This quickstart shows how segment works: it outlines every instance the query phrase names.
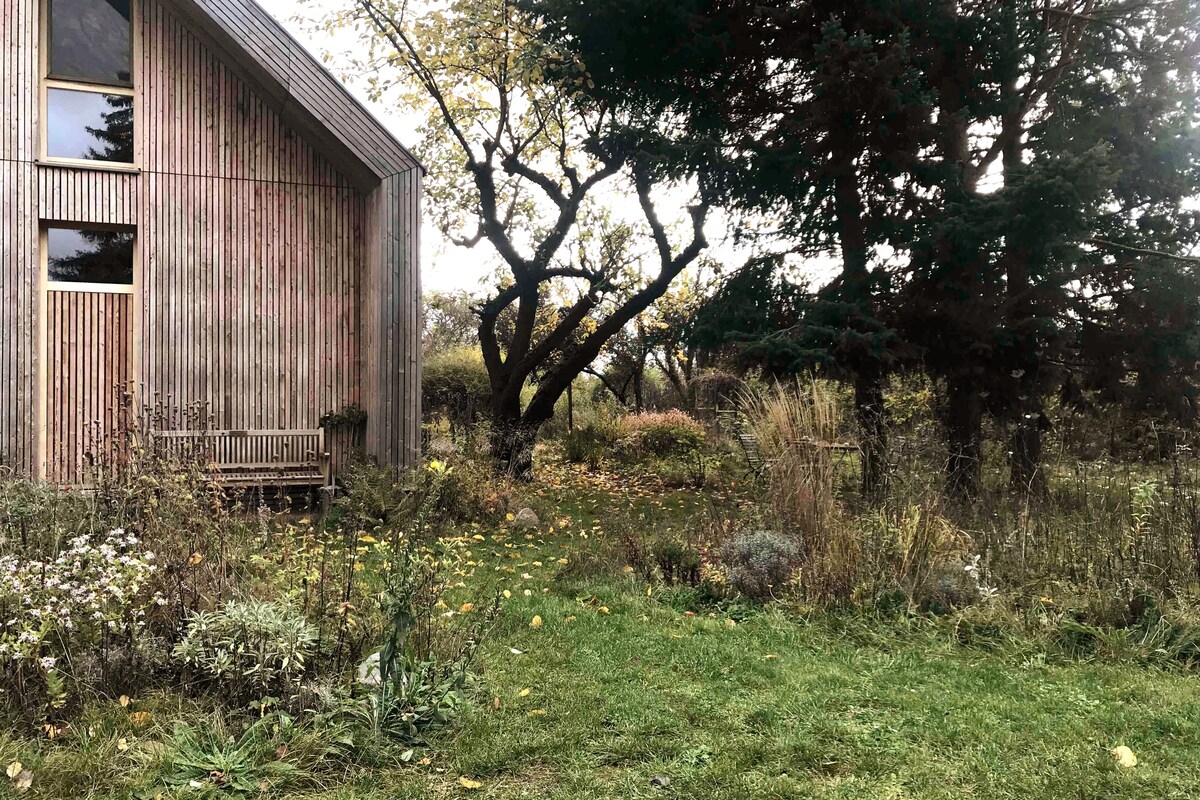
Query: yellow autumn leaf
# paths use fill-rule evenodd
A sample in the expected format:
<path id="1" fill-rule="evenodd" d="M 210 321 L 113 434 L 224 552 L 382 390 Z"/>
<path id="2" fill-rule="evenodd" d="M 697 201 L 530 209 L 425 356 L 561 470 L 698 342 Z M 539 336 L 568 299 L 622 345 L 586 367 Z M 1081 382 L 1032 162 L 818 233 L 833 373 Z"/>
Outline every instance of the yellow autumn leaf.
<path id="1" fill-rule="evenodd" d="M 198 552 L 194 552 L 188 559 L 188 564 L 194 566 L 200 564 L 203 560 L 202 554 Z"/>
<path id="2" fill-rule="evenodd" d="M 506 521 L 511 522 L 515 521 L 515 515 L 511 513 L 506 514 Z"/>
<path id="3" fill-rule="evenodd" d="M 518 697 L 524 698 L 529 696 L 531 692 L 531 688 L 524 688 L 518 692 Z"/>
<path id="4" fill-rule="evenodd" d="M 118 750 L 123 752 L 129 749 L 129 745 L 126 738 L 122 738 L 118 740 L 117 747 Z"/>
<path id="5" fill-rule="evenodd" d="M 135 727 L 139 727 L 147 723 L 151 717 L 151 712 L 145 711 L 139 711 L 130 715 L 130 721 Z"/>
<path id="6" fill-rule="evenodd" d="M 359 541 L 364 543 L 371 544 L 376 543 L 377 539 L 369 535 L 359 537 Z"/>
<path id="7" fill-rule="evenodd" d="M 19 761 L 14 761 L 7 766 L 6 773 L 10 779 L 15 779 L 20 774 L 23 769 L 23 764 Z"/>
<path id="8" fill-rule="evenodd" d="M 459 785 L 468 790 L 477 790 L 482 788 L 483 784 L 480 782 L 464 777 L 460 777 L 458 780 Z"/>
<path id="9" fill-rule="evenodd" d="M 512 595 L 511 591 L 507 589 L 503 591 L 503 596 L 507 599 L 511 599 Z"/>
<path id="10" fill-rule="evenodd" d="M 126 695 L 121 695 L 118 701 L 121 707 L 124 708 L 128 707 L 131 701 L 131 699 Z"/>
<path id="11" fill-rule="evenodd" d="M 468 613 L 474 610 L 474 606 L 472 603 L 465 603 L 460 606 L 459 613 Z"/>
<path id="12" fill-rule="evenodd" d="M 528 712 L 528 716 L 544 716 L 547 712 L 543 709 L 535 709 Z"/>
<path id="13" fill-rule="evenodd" d="M 536 615 L 531 619 L 530 627 L 536 629 L 542 627 L 543 622 L 540 615 Z"/>
<path id="14" fill-rule="evenodd" d="M 1138 763 L 1138 759 L 1129 747 L 1122 745 L 1112 749 L 1110 752 L 1113 757 L 1121 767 L 1129 769 L 1136 767 Z"/>
<path id="15" fill-rule="evenodd" d="M 600 606 L 598 609 L 599 613 L 606 615 L 611 614 L 610 609 L 606 606 Z"/>
<path id="16" fill-rule="evenodd" d="M 565 622 L 570 623 L 576 621 L 577 617 L 574 615 L 570 615 L 566 617 L 565 618 Z"/>

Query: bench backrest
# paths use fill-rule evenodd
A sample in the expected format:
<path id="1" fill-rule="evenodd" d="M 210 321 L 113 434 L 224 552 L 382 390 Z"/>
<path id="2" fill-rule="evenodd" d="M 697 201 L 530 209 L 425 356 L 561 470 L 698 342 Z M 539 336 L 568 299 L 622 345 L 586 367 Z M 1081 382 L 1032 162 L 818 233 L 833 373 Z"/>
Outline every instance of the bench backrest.
<path id="1" fill-rule="evenodd" d="M 270 470 L 326 470 L 329 456 L 326 450 L 324 429 L 301 430 L 260 430 L 244 431 L 222 430 L 194 431 L 158 431 L 152 435 L 161 455 L 201 460 L 220 469 L 224 473 L 231 473 Z"/>

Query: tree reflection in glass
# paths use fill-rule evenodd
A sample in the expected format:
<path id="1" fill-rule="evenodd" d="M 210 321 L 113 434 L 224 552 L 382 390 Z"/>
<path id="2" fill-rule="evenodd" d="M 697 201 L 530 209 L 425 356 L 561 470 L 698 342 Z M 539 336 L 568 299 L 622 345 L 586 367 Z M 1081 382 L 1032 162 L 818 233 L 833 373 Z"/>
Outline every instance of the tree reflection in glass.
<path id="1" fill-rule="evenodd" d="M 56 88 L 48 88 L 47 93 L 47 155 L 51 157 L 126 163 L 134 163 L 133 96 L 96 93 Z"/>
<path id="2" fill-rule="evenodd" d="M 54 282 L 133 285 L 134 232 L 125 230 L 50 228 L 47 231 L 48 281 Z"/>

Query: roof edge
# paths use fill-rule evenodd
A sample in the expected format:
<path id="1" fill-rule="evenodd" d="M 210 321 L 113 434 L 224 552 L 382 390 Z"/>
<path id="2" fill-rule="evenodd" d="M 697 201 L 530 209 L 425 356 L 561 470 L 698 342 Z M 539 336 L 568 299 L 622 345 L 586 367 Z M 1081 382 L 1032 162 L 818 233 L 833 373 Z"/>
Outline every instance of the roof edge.
<path id="1" fill-rule="evenodd" d="M 429 171 L 412 152 L 302 44 L 255 0 L 170 0 L 171 4 L 182 11 L 251 75 L 256 86 L 278 105 L 282 115 L 319 141 L 322 147 L 331 147 L 356 160 L 361 167 L 356 182 L 365 183 L 364 170 L 378 181 L 417 169 L 424 175 Z"/>

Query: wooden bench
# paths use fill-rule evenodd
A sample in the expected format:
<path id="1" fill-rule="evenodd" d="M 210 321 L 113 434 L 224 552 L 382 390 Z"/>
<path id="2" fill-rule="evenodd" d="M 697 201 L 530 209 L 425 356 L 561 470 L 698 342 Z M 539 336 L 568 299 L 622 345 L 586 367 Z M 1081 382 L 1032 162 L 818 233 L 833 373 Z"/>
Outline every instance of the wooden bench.
<path id="1" fill-rule="evenodd" d="M 152 436 L 157 453 L 162 456 L 199 461 L 219 472 L 221 483 L 228 486 L 310 486 L 329 487 L 332 482 L 330 453 L 326 449 L 324 428 L 310 430 L 190 431 L 157 431 Z"/>

